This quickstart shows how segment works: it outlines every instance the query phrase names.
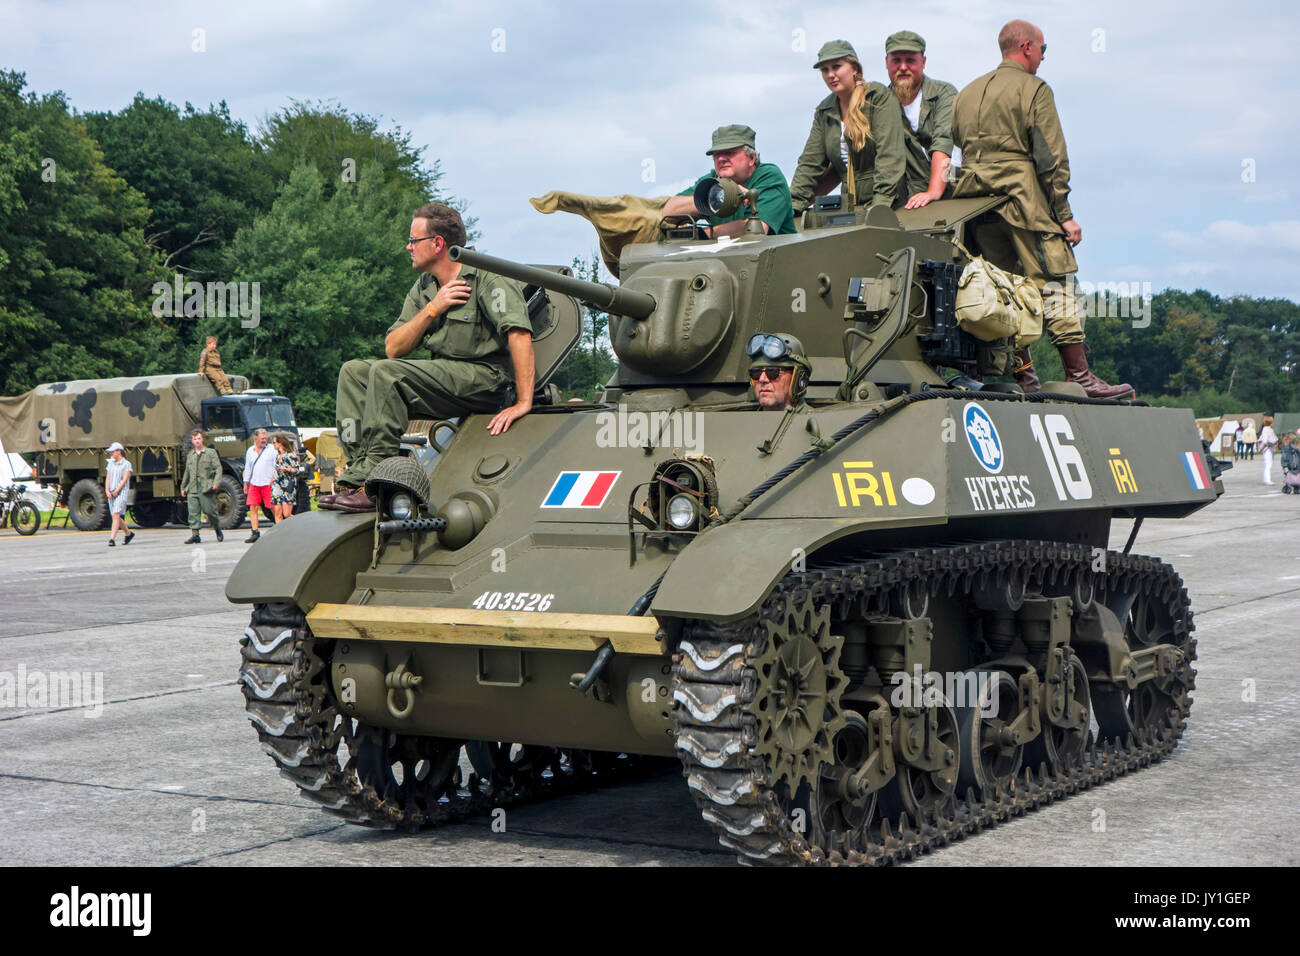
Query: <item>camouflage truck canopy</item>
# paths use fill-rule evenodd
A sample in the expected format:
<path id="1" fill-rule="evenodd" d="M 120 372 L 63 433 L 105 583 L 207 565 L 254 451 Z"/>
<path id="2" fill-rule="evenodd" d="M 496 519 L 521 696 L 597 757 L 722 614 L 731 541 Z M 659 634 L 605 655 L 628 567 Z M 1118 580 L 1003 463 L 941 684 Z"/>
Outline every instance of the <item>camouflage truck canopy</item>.
<path id="1" fill-rule="evenodd" d="M 114 440 L 128 446 L 174 444 L 201 419 L 201 400 L 217 396 L 217 391 L 206 378 L 192 373 L 59 382 L 40 385 L 21 396 L 0 398 L 0 437 L 11 452 L 26 453 L 67 449 L 104 448 Z M 247 390 L 248 381 L 243 376 L 230 376 L 236 391 Z"/>

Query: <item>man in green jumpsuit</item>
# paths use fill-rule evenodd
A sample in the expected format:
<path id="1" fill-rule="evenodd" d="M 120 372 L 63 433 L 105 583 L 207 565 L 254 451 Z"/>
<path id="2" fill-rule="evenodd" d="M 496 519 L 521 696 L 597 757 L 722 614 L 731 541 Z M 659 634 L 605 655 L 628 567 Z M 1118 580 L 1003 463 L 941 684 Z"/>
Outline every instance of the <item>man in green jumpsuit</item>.
<path id="1" fill-rule="evenodd" d="M 952 138 L 952 110 L 957 91 L 952 84 L 926 76 L 925 40 L 915 32 L 904 30 L 887 37 L 885 48 L 885 64 L 893 93 L 900 105 L 904 120 L 903 128 L 907 149 L 906 157 L 907 209 L 920 208 L 943 197 L 947 185 L 946 176 L 954 146 Z"/>
<path id="2" fill-rule="evenodd" d="M 953 107 L 953 139 L 962 152 L 962 176 L 954 190 L 954 197 L 1001 195 L 1009 197 L 993 220 L 977 225 L 973 232 L 983 255 L 999 268 L 1031 278 L 1044 295 L 1044 320 L 1050 340 L 1059 351 L 1068 380 L 1080 384 L 1090 398 L 1122 398 L 1134 392 L 1129 384 L 1110 386 L 1090 371 L 1085 352 L 1082 318 L 1078 309 L 1075 281 L 1077 265 L 1072 248 L 1081 241 L 1081 227 L 1074 219 L 1068 201 L 1070 171 L 1066 144 L 1050 87 L 1035 75 L 1045 55 L 1046 46 L 1041 29 L 1026 21 L 1014 20 L 1003 26 L 998 39 L 1003 58 L 997 69 L 974 80 L 959 93 Z M 1018 350 L 1017 380 L 1026 391 L 1039 390 L 1028 348 Z"/>
<path id="3" fill-rule="evenodd" d="M 200 428 L 194 428 L 189 435 L 194 449 L 187 454 L 182 481 L 182 497 L 187 499 L 188 520 L 191 536 L 184 543 L 188 544 L 199 543 L 203 517 L 207 518 L 215 532 L 218 542 L 224 541 L 218 518 L 215 494 L 219 487 L 221 468 L 219 457 L 215 449 L 204 447 L 204 436 Z"/>
<path id="4" fill-rule="evenodd" d="M 711 149 L 705 152 L 714 160 L 714 171 L 698 178 L 695 184 L 668 200 L 662 211 L 662 216 L 699 214 L 692 197 L 695 188 L 701 180 L 709 177 L 730 179 L 738 185 L 755 191 L 757 195 L 753 203 L 745 201 L 735 213 L 727 217 L 710 217 L 710 234 L 715 237 L 737 237 L 743 233 L 750 218 L 756 219 L 767 234 L 793 234 L 797 232 L 794 222 L 789 186 L 784 175 L 775 164 L 761 162 L 755 147 L 756 131 L 745 125 L 732 125 L 719 128 L 713 132 Z"/>
<path id="5" fill-rule="evenodd" d="M 364 482 L 379 461 L 398 453 L 400 439 L 412 417 L 436 419 L 457 418 L 480 412 L 496 412 L 487 427 L 493 436 L 501 433 L 532 409 L 534 385 L 534 357 L 531 326 L 520 288 L 514 281 L 450 260 L 448 248 L 466 243 L 466 231 L 459 213 L 444 204 L 430 203 L 415 211 L 408 243 L 413 267 L 422 273 L 409 292 L 399 319 L 390 327 L 385 340 L 386 360 L 348 360 L 339 371 L 336 408 L 338 436 L 350 466 L 339 478 L 340 492 L 320 498 L 320 508 L 353 512 L 374 511 L 374 505 L 364 491 Z M 513 374 L 516 401 L 503 408 Z M 407 358 L 418 349 L 427 349 L 432 358 Z"/>

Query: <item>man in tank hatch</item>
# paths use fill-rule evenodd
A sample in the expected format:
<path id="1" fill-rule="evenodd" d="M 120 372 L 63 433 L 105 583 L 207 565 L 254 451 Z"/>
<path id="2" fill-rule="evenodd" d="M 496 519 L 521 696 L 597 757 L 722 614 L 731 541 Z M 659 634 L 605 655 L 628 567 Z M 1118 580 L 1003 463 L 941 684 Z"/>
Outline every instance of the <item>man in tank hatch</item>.
<path id="1" fill-rule="evenodd" d="M 801 406 L 811 375 L 811 365 L 799 340 L 793 336 L 785 333 L 759 333 L 751 337 L 747 347 L 747 353 L 751 359 L 749 375 L 756 399 L 763 410 L 780 411 Z"/>

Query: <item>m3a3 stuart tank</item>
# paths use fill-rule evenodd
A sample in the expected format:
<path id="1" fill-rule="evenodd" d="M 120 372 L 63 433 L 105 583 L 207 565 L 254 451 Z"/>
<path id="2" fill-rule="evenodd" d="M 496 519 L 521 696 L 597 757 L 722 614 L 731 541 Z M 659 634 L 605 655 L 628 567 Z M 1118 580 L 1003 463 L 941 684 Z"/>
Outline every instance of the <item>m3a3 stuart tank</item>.
<path id="1" fill-rule="evenodd" d="M 704 240 L 668 227 L 661 241 L 624 248 L 617 289 L 458 250 L 452 257 L 604 308 L 620 365 L 601 402 L 541 405 L 499 437 L 488 435 L 486 416 L 464 419 L 431 474 L 402 456 L 382 462 L 366 486 L 380 513 L 298 515 L 246 553 L 227 583 L 229 600 L 253 605 L 241 672 L 248 716 L 281 772 L 329 811 L 368 826 L 419 828 L 554 792 L 619 780 L 657 758 L 677 758 L 704 819 L 743 861 L 873 864 L 898 861 L 1160 759 L 1173 750 L 1189 718 L 1196 652 L 1189 598 L 1176 571 L 1156 558 L 1107 549 L 1112 519 L 1187 516 L 1223 491 L 1190 411 L 1090 399 L 1062 384 L 1028 396 L 1012 386 L 952 388 L 936 369 L 974 370 L 974 342 L 953 323 L 965 225 L 998 200 L 938 201 L 916 212 L 809 212 L 800 235 Z M 749 393 L 747 341 L 758 332 L 786 332 L 801 338 L 813 367 L 804 402 L 785 412 L 760 411 Z"/>

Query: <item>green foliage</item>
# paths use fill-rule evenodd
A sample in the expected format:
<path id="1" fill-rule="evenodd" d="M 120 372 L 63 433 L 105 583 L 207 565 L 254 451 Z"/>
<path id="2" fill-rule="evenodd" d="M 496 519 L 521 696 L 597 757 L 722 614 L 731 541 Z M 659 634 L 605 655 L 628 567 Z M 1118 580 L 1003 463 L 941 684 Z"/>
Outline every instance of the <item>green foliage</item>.
<path id="1" fill-rule="evenodd" d="M 564 393 L 565 398 L 581 398 L 591 401 L 614 373 L 618 363 L 609 346 L 609 315 L 584 304 L 582 309 L 583 331 L 581 339 L 556 372 L 552 380 Z M 594 282 L 602 281 L 600 274 L 601 261 L 597 250 L 593 250 L 588 261 L 576 257 L 571 264 L 574 277 Z"/>
<path id="2" fill-rule="evenodd" d="M 70 113 L 62 92 L 40 96 L 25 91 L 25 75 L 0 71 L 0 126 L 7 134 L 0 146 L 0 393 L 16 394 L 44 381 L 110 374 L 138 369 L 151 355 L 164 354 L 174 341 L 147 309 L 147 292 L 152 282 L 165 276 L 157 257 L 145 242 L 149 211 L 143 196 L 107 166 L 97 143 Z"/>
<path id="3" fill-rule="evenodd" d="M 106 163 L 148 198 L 152 213 L 148 227 L 150 243 L 162 251 L 166 267 L 185 271 L 194 279 L 218 278 L 223 245 L 273 201 L 275 185 L 260 146 L 251 140 L 244 125 L 233 120 L 224 102 L 201 113 L 187 102 L 183 112 L 161 98 L 148 99 L 138 92 L 132 104 L 119 112 L 88 113 L 82 118 L 103 149 Z"/>

